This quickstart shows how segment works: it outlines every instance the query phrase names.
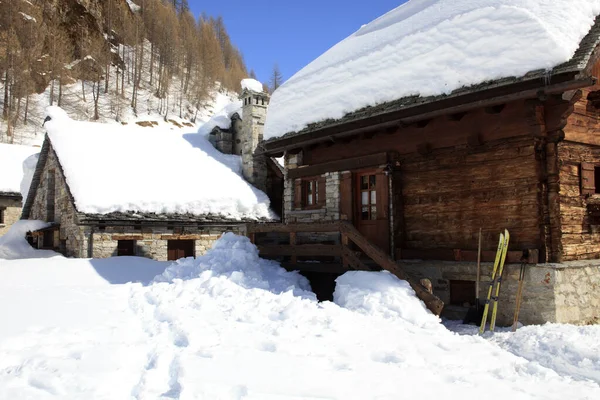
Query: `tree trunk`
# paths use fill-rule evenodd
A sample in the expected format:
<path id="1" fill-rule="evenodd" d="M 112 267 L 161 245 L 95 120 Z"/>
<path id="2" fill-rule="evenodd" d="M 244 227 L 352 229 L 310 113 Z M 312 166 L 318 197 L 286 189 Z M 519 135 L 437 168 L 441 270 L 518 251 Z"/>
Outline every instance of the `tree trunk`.
<path id="1" fill-rule="evenodd" d="M 59 88 L 58 101 L 57 103 L 60 108 L 62 104 L 62 86 L 63 88 L 62 80 L 62 76 L 60 80 L 59 78 Z"/>
<path id="2" fill-rule="evenodd" d="M 29 103 L 30 97 L 29 93 L 26 97 L 25 109 L 24 114 L 24 124 L 27 125 L 28 123 L 28 117 Z"/>
<path id="3" fill-rule="evenodd" d="M 54 101 L 54 91 L 55 79 L 52 79 L 51 83 L 50 96 L 50 106 L 52 106 Z"/>
<path id="4" fill-rule="evenodd" d="M 151 49 L 150 68 L 150 81 L 149 83 L 152 87 L 153 81 L 153 75 L 154 57 L 154 44 L 152 41 L 151 45 Z"/>
<path id="5" fill-rule="evenodd" d="M 4 98 L 3 117 L 4 121 L 8 119 L 9 95 L 9 76 L 8 67 L 5 73 L 5 77 Z"/>
<path id="6" fill-rule="evenodd" d="M 83 79 L 81 82 L 82 92 L 83 100 L 84 104 L 86 102 L 85 89 L 85 82 Z"/>

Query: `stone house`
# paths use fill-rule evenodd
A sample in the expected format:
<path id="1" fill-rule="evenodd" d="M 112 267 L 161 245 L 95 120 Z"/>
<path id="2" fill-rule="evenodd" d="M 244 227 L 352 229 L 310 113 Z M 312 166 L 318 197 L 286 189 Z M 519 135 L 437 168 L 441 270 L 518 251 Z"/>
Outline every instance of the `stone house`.
<path id="1" fill-rule="evenodd" d="M 21 218 L 41 220 L 53 223 L 47 228 L 31 233 L 31 240 L 40 248 L 56 250 L 70 257 L 101 258 L 115 256 L 141 256 L 161 260 L 171 260 L 204 254 L 224 232 L 245 233 L 245 222 L 270 221 L 276 217 L 270 209 L 268 196 L 245 180 L 241 173 L 251 168 L 241 166 L 243 158 L 222 155 L 200 134 L 182 135 L 171 131 L 159 132 L 138 127 L 111 125 L 72 121 L 59 109 L 52 109 L 45 123 L 47 132 Z M 261 122 L 251 118 L 236 135 L 246 148 L 257 148 L 256 135 L 245 133 L 260 130 L 254 126 Z M 246 115 L 253 115 L 253 106 L 249 104 L 243 108 Z"/>
<path id="2" fill-rule="evenodd" d="M 350 76 L 353 64 L 370 55 L 364 48 L 354 58 L 349 47 L 375 31 L 406 22 L 386 15 L 339 44 L 348 65 L 325 65 L 330 59 L 338 62 L 336 47 L 316 60 L 300 74 L 273 94 L 265 134 L 266 140 L 260 148 L 266 157 L 285 157 L 284 222 L 289 225 L 342 221 L 352 224 L 369 242 L 383 251 L 416 282 L 425 277 L 432 281 L 434 294 L 444 301 L 447 315 L 460 316 L 476 301 L 475 284 L 479 228 L 483 231 L 483 269 L 478 299 L 485 299 L 499 233 L 508 228 L 511 238 L 499 306 L 499 324 L 512 323 L 520 264 L 526 263 L 525 285 L 520 321 L 526 323 L 596 323 L 600 320 L 600 119 L 600 18 L 596 19 L 571 58 L 550 70 L 533 70 L 518 76 L 507 76 L 454 90 L 448 94 L 425 96 L 406 96 L 352 110 L 346 109 L 343 116 L 312 120 L 293 129 L 288 121 L 304 106 L 295 93 L 309 93 L 339 78 L 330 74 L 343 70 Z M 399 53 L 388 50 L 379 54 L 381 66 L 412 67 L 389 59 Z M 345 100 L 341 88 L 319 93 L 322 102 Z M 356 74 L 351 88 L 359 88 L 362 81 L 365 94 L 372 91 L 373 81 Z M 292 269 L 318 270 L 318 266 L 302 263 L 292 254 Z M 341 259 L 337 269 L 330 263 L 328 272 L 342 273 L 349 268 Z M 337 236 L 320 238 L 320 243 L 343 244 Z M 314 246 L 302 251 L 295 245 L 294 255 L 317 251 Z M 389 74 L 381 81 L 401 89 L 404 82 L 388 82 Z M 428 76 L 428 67 L 414 72 Z M 389 35 L 377 36 L 389 45 Z M 331 91 L 338 99 L 327 97 Z"/>
<path id="3" fill-rule="evenodd" d="M 39 152 L 39 148 L 27 146 L 0 143 L 0 236 L 7 232 L 12 224 L 20 219 L 22 208 L 21 182 L 23 177 L 23 163 L 29 157 Z"/>

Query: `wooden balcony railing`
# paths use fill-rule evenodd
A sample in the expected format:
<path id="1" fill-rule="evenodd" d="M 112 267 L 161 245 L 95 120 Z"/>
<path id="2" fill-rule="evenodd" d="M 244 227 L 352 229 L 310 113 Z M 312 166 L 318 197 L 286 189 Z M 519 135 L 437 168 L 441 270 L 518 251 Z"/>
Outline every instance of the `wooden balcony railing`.
<path id="1" fill-rule="evenodd" d="M 444 305 L 442 301 L 419 283 L 412 281 L 395 261 L 384 251 L 372 243 L 365 237 L 349 222 L 340 221 L 331 223 L 277 224 L 248 224 L 247 229 L 248 235 L 252 242 L 256 244 L 261 255 L 265 257 L 280 257 L 284 259 L 281 263 L 285 268 L 326 272 L 342 272 L 346 270 L 372 270 L 383 269 L 392 273 L 401 279 L 408 281 L 416 294 L 435 315 L 439 315 Z M 332 234 L 337 235 L 337 240 L 330 244 L 314 243 L 298 244 L 298 233 Z M 257 243 L 257 236 L 261 233 L 268 234 L 277 233 L 290 235 L 287 244 L 265 244 Z M 312 260 L 302 262 L 299 258 L 307 259 L 311 257 L 327 261 L 316 262 Z M 372 263 L 362 259 L 358 254 L 363 254 L 370 259 Z"/>

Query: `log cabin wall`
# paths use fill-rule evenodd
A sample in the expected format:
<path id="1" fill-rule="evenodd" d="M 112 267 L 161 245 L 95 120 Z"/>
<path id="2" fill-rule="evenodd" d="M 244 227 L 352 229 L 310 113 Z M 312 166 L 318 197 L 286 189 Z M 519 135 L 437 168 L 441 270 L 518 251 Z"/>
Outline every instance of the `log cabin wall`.
<path id="1" fill-rule="evenodd" d="M 536 137 L 544 136 L 544 122 L 528 101 L 516 101 L 497 107 L 476 109 L 468 113 L 441 117 L 399 128 L 393 132 L 373 132 L 357 138 L 338 141 L 312 147 L 303 153 L 303 165 L 313 165 L 383 152 L 394 154 L 394 163 L 399 165 L 393 175 L 393 235 L 395 248 L 404 250 L 396 253 L 398 257 L 412 258 L 409 250 L 422 250 L 445 249 L 450 255 L 454 249 L 476 249 L 479 226 L 484 230 L 484 250 L 495 250 L 499 234 L 504 227 L 512 231 L 510 250 L 540 249 L 550 245 L 547 231 L 541 227 L 542 205 L 545 191 L 541 176 L 542 161 L 537 158 Z"/>
<path id="2" fill-rule="evenodd" d="M 580 90 L 578 101 L 574 103 L 573 110 L 569 116 L 564 131 L 565 140 L 558 145 L 558 154 L 560 173 L 560 199 L 562 234 L 563 260 L 595 259 L 600 258 L 600 221 L 598 217 L 600 189 L 596 176 L 600 171 L 595 168 L 600 167 L 600 84 Z M 593 76 L 600 79 L 600 64 L 597 63 L 592 69 Z"/>

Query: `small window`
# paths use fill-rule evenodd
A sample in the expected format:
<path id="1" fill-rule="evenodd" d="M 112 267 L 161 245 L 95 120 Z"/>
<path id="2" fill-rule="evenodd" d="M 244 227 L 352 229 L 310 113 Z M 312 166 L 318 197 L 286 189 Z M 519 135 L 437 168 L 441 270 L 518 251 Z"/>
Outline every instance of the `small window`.
<path id="1" fill-rule="evenodd" d="M 0 224 L 5 224 L 5 208 L 0 208 Z"/>
<path id="2" fill-rule="evenodd" d="M 104 222 L 99 222 L 98 226 L 98 230 L 101 231 L 105 231 L 106 227 L 106 223 Z"/>
<path id="3" fill-rule="evenodd" d="M 319 204 L 319 195 L 318 180 L 314 179 L 315 180 L 309 180 L 303 181 L 303 202 L 304 206 L 310 207 Z"/>
<path id="4" fill-rule="evenodd" d="M 265 101 L 263 97 L 262 99 L 262 105 L 264 106 L 265 105 Z"/>
<path id="5" fill-rule="evenodd" d="M 600 194 L 600 166 L 595 166 L 594 169 L 594 174 L 595 190 L 595 194 Z"/>
<path id="6" fill-rule="evenodd" d="M 360 188 L 361 218 L 363 220 L 373 220 L 377 219 L 377 207 L 376 184 L 376 175 L 362 175 L 360 178 Z"/>
<path id="7" fill-rule="evenodd" d="M 135 256 L 135 247 L 136 241 L 134 240 L 118 240 L 117 249 L 117 256 Z"/>

